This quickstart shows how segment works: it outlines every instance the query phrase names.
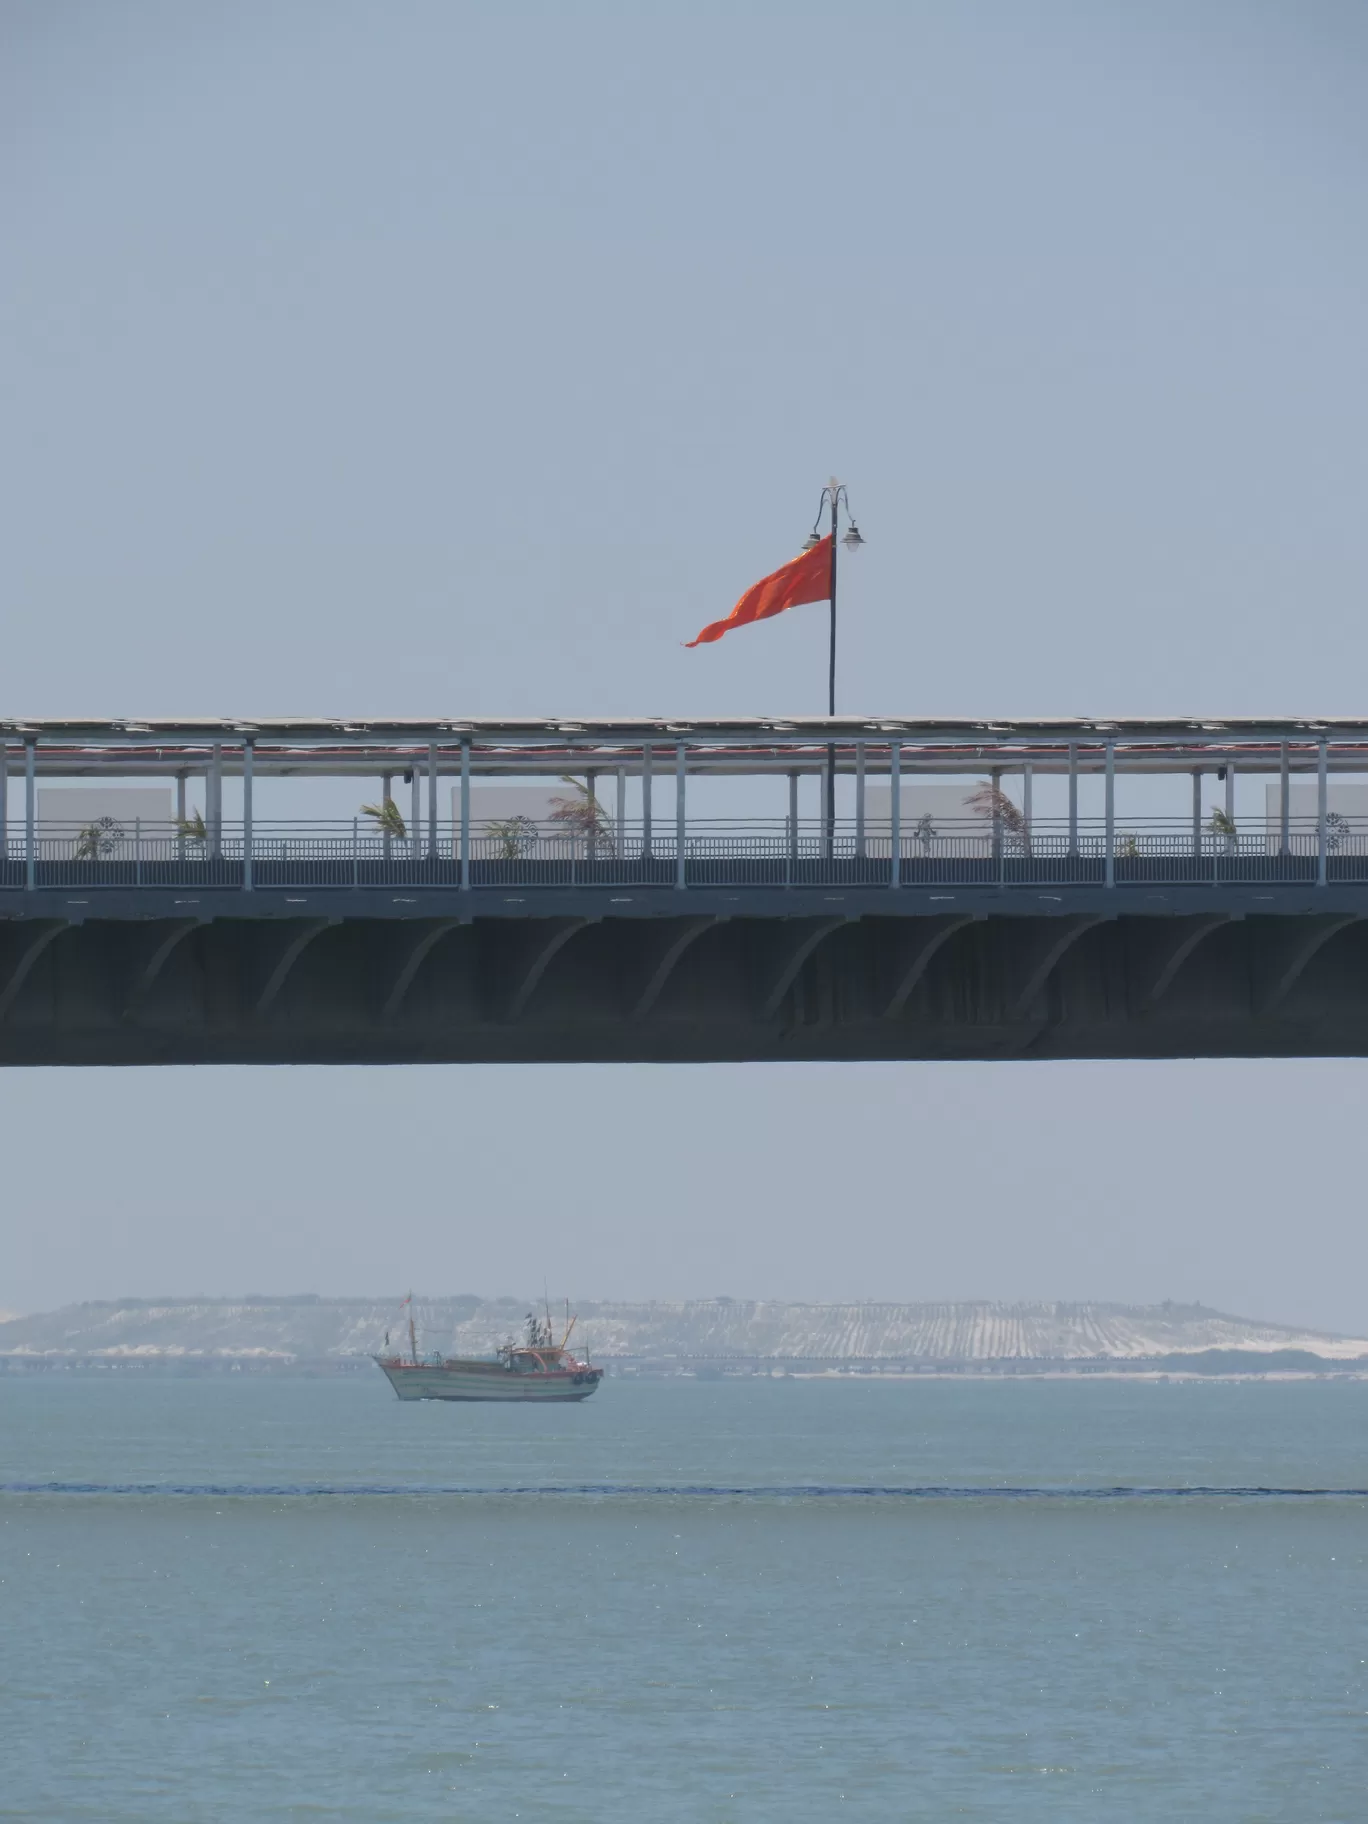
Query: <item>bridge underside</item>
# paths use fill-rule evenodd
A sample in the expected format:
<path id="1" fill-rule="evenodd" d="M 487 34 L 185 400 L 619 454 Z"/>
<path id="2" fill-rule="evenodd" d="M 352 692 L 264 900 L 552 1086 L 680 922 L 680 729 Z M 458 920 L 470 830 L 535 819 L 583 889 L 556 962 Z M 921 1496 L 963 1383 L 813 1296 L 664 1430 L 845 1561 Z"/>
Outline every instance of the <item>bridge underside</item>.
<path id="1" fill-rule="evenodd" d="M 247 917 L 240 893 L 149 906 L 145 892 L 83 907 L 53 895 L 27 895 L 23 915 L 0 919 L 0 1063 L 22 1065 L 664 1061 L 1368 1055 L 1368 888 L 1252 892 L 1229 889 L 1159 900 L 1101 891 L 1063 896 L 793 894 L 779 913 L 772 894 L 660 896 L 558 895 L 472 906 L 467 894 L 420 903 L 387 895 L 258 896 Z"/>

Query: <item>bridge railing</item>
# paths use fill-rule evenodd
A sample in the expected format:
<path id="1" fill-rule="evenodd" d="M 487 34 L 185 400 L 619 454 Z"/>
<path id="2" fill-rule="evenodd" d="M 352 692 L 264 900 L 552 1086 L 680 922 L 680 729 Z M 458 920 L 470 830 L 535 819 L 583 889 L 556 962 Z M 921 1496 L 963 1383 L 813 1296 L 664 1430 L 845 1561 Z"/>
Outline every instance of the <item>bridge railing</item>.
<path id="1" fill-rule="evenodd" d="M 364 820 L 230 822 L 200 832 L 162 823 L 34 824 L 33 833 L 11 827 L 0 847 L 0 891 L 46 888 L 309 888 L 571 888 L 580 886 L 739 887 L 950 885 L 1039 886 L 1315 882 L 1321 869 L 1319 820 L 1289 818 L 1287 828 L 1252 820 L 1243 825 L 1150 817 L 1107 828 L 1104 819 L 1012 819 L 921 819 L 901 831 L 895 864 L 888 820 L 843 818 L 688 818 L 681 853 L 677 821 L 606 821 L 592 832 L 528 819 L 472 825 L 464 844 L 459 826 L 384 834 Z M 1326 827 L 1324 869 L 1328 881 L 1368 881 L 1368 820 L 1335 815 Z"/>

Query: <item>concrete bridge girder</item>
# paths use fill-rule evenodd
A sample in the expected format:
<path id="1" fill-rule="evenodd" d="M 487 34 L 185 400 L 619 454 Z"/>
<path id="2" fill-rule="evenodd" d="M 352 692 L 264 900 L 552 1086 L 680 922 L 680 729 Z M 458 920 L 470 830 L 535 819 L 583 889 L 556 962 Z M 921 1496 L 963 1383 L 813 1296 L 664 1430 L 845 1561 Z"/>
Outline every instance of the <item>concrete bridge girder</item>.
<path id="1" fill-rule="evenodd" d="M 890 971 L 887 978 L 881 1017 L 890 1020 L 901 1017 L 913 991 L 922 980 L 938 952 L 957 933 L 982 918 L 984 914 L 962 913 L 944 915 L 910 922 L 910 929 L 898 932 Z"/>
<path id="2" fill-rule="evenodd" d="M 263 983 L 256 997 L 253 1011 L 258 1019 L 267 1013 L 306 948 L 325 931 L 342 923 L 339 918 L 318 918 L 304 921 L 282 938 L 278 938 Z"/>
<path id="3" fill-rule="evenodd" d="M 431 922 L 413 939 L 382 1003 L 381 1017 L 389 1021 L 396 1016 L 421 967 L 436 946 L 449 932 L 461 928 L 463 921 L 458 918 L 443 918 Z"/>
<path id="4" fill-rule="evenodd" d="M 1023 948 L 1025 953 L 1018 961 L 1016 978 L 1008 1003 L 1009 1020 L 1020 1021 L 1032 1011 L 1050 978 L 1069 950 L 1087 933 L 1100 925 L 1113 922 L 1114 914 L 1084 913 L 1041 922 L 1040 928 L 1030 932 Z"/>
<path id="5" fill-rule="evenodd" d="M 897 895 L 824 911 L 814 894 L 784 917 L 771 894 L 764 910 L 681 909 L 682 897 L 659 895 L 643 915 L 619 916 L 589 898 L 586 911 L 541 917 L 518 901 L 505 916 L 433 915 L 408 898 L 386 919 L 274 906 L 262 917 L 101 918 L 0 920 L 0 1062 L 575 1060 L 1029 1056 L 1368 1055 L 1368 946 L 1351 928 L 1368 922 L 1368 902 L 1274 916 L 1240 903 L 1149 916 L 1136 895 L 1082 911 L 990 904 L 902 913 Z"/>
<path id="6" fill-rule="evenodd" d="M 651 945 L 647 955 L 645 983 L 632 1006 L 631 1017 L 635 1020 L 644 1019 L 655 1008 L 668 982 L 688 950 L 705 934 L 727 923 L 727 916 L 723 914 L 708 914 L 671 923 L 664 934 Z"/>
<path id="7" fill-rule="evenodd" d="M 1256 999 L 1262 1014 L 1271 1015 L 1281 1008 L 1315 957 L 1338 935 L 1363 921 L 1358 913 L 1352 912 L 1310 919 L 1299 923 L 1296 929 L 1278 932 L 1266 944 L 1256 987 Z"/>
<path id="8" fill-rule="evenodd" d="M 766 1023 L 774 1019 L 806 963 L 826 938 L 853 921 L 847 914 L 821 918 L 792 921 L 796 928 L 785 933 L 777 965 L 762 996 L 759 1008 L 759 1018 Z"/>
<path id="9" fill-rule="evenodd" d="M 1156 922 L 1156 928 L 1143 934 L 1149 941 L 1140 945 L 1141 1008 L 1152 1008 L 1162 999 L 1187 961 L 1210 936 L 1245 917 L 1242 912 L 1225 911 Z"/>
<path id="10" fill-rule="evenodd" d="M 125 1004 L 125 1017 L 133 1017 L 153 990 L 158 978 L 175 950 L 203 922 L 195 917 L 156 923 L 144 946 L 145 961 L 134 963 L 133 978 Z"/>
<path id="11" fill-rule="evenodd" d="M 531 929 L 520 934 L 520 956 L 515 960 L 510 993 L 505 1017 L 511 1022 L 519 1021 L 554 958 L 579 932 L 600 921 L 584 916 L 529 922 Z"/>
<path id="12" fill-rule="evenodd" d="M 0 1023 L 7 1018 L 37 962 L 44 952 L 68 926 L 64 919 L 38 920 L 20 929 L 17 944 L 0 987 Z"/>

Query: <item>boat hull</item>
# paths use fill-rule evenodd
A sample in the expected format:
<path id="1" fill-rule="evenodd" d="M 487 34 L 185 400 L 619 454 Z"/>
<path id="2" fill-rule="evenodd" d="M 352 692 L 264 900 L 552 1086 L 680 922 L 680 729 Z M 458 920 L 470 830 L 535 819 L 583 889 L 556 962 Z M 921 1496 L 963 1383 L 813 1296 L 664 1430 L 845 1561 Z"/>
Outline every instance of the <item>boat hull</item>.
<path id="1" fill-rule="evenodd" d="M 516 1372 L 496 1362 L 446 1363 L 413 1363 L 375 1359 L 400 1400 L 478 1401 L 576 1403 L 588 1398 L 597 1388 L 603 1371 L 589 1368 L 548 1372 Z"/>

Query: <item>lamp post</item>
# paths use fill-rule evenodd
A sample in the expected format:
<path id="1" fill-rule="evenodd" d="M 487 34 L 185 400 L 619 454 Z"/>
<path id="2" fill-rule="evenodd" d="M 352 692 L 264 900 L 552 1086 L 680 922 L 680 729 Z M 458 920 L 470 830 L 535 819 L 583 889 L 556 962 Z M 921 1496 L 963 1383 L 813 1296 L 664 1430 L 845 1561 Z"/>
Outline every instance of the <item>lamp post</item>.
<path id="1" fill-rule="evenodd" d="M 824 513 L 829 512 L 830 536 L 830 579 L 829 594 L 830 616 L 828 698 L 828 716 L 834 718 L 836 711 L 837 592 L 837 545 L 843 543 L 852 554 L 865 543 L 852 513 L 845 485 L 832 477 L 822 492 L 818 513 L 803 549 L 812 551 L 821 541 L 820 527 Z M 828 744 L 824 845 L 827 859 L 831 859 L 834 852 L 834 799 L 836 768 L 836 745 L 832 742 Z M 847 530 L 842 539 L 839 534 L 840 511 L 843 504 L 847 521 Z"/>

